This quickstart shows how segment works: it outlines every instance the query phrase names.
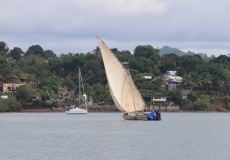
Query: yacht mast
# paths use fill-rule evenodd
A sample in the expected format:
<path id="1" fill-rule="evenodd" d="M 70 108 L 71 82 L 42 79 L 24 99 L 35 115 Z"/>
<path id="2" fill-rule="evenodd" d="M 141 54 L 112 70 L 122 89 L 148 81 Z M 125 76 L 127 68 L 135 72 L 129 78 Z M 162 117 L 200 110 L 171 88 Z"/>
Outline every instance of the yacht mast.
<path id="1" fill-rule="evenodd" d="M 80 109 L 81 99 L 80 93 L 81 91 L 80 92 L 81 88 L 81 78 L 80 80 L 81 72 L 79 67 L 79 98 L 78 96 L 79 100 L 79 107 Z"/>

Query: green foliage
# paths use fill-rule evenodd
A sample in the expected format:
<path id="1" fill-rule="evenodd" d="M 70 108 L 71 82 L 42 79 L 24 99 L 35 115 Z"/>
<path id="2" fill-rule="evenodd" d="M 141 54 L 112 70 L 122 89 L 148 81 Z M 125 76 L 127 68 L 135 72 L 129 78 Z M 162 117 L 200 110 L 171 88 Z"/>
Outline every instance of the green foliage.
<path id="1" fill-rule="evenodd" d="M 45 101 L 47 102 L 42 102 L 41 105 L 43 107 L 51 108 L 52 107 L 57 107 L 55 108 L 59 107 L 60 103 L 57 101 Z"/>
<path id="2" fill-rule="evenodd" d="M 93 85 L 92 88 L 91 96 L 92 96 L 95 102 L 99 102 L 104 101 L 106 102 L 110 100 L 111 99 L 110 97 L 109 90 L 108 86 L 103 86 L 102 84 L 98 83 L 97 83 Z"/>
<path id="3" fill-rule="evenodd" d="M 151 45 L 144 45 L 142 46 L 141 45 L 137 46 L 134 50 L 134 56 L 137 57 L 143 57 L 149 59 L 150 59 L 156 64 L 157 64 L 160 58 L 159 51 L 158 49 L 154 49 Z"/>
<path id="4" fill-rule="evenodd" d="M 176 89 L 172 90 L 169 90 L 165 93 L 168 98 L 170 99 L 170 101 L 174 102 L 174 104 L 178 105 L 182 106 L 181 105 L 183 98 L 181 92 L 180 94 L 180 90 Z"/>
<path id="5" fill-rule="evenodd" d="M 208 106 L 208 103 L 206 101 L 202 100 L 199 100 L 195 101 L 192 105 L 195 111 L 201 111 L 205 110 Z"/>
<path id="6" fill-rule="evenodd" d="M 32 47 L 31 45 L 26 53 L 26 55 L 34 54 L 39 56 L 43 56 L 44 52 L 42 47 L 39 45 L 32 45 Z"/>
<path id="7" fill-rule="evenodd" d="M 160 64 L 159 68 L 162 74 L 163 73 L 164 73 L 169 70 L 177 70 L 178 60 L 179 62 L 179 56 L 175 55 L 177 54 L 172 53 L 171 54 L 167 54 L 162 56 L 161 59 L 161 66 Z"/>
<path id="8" fill-rule="evenodd" d="M 50 93 L 56 93 L 58 92 L 61 85 L 60 79 L 56 76 L 54 75 L 50 75 L 48 76 L 44 75 L 44 76 L 42 75 L 40 79 L 40 82 L 39 87 L 45 89 L 43 90 L 47 90 Z"/>
<path id="9" fill-rule="evenodd" d="M 9 48 L 8 48 L 6 43 L 2 41 L 0 41 L 0 55 L 6 55 L 6 54 L 9 50 Z"/>
<path id="10" fill-rule="evenodd" d="M 208 97 L 210 98 L 209 102 L 212 104 L 214 104 L 216 102 L 214 97 Z"/>
<path id="11" fill-rule="evenodd" d="M 51 96 L 49 92 L 48 91 L 48 90 L 41 89 L 40 91 L 39 89 L 39 93 L 41 96 L 43 101 L 47 101 L 47 100 L 51 99 Z"/>
<path id="12" fill-rule="evenodd" d="M 45 51 L 44 51 L 43 55 L 45 58 L 45 59 L 49 60 L 53 58 L 56 58 L 57 57 L 55 53 L 51 50 L 47 50 Z"/>
<path id="13" fill-rule="evenodd" d="M 71 105 L 76 103 L 77 101 L 78 96 L 74 94 L 72 94 L 67 100 L 67 105 Z"/>
<path id="14" fill-rule="evenodd" d="M 50 72 L 48 64 L 45 60 L 45 59 L 40 57 L 40 56 L 32 54 L 30 55 L 25 56 L 18 61 L 17 62 L 18 67 L 23 71 L 21 72 L 25 72 L 26 73 L 35 75 L 35 77 L 37 80 L 43 75 L 47 76 L 48 74 L 49 76 Z"/>
<path id="15" fill-rule="evenodd" d="M 139 44 L 134 50 L 134 58 L 132 58 L 129 65 L 130 65 L 130 68 L 137 70 L 139 70 L 141 72 L 146 72 L 151 73 L 153 70 L 158 64 L 160 59 L 159 51 L 158 49 L 154 49 L 151 45 L 140 46 Z"/>
<path id="16" fill-rule="evenodd" d="M 216 109 L 215 110 L 218 112 L 222 112 L 223 110 L 223 108 L 219 106 L 218 106 L 214 108 Z"/>
<path id="17" fill-rule="evenodd" d="M 197 100 L 197 94 L 196 96 L 195 92 L 189 92 L 191 93 L 187 96 L 188 100 L 191 100 L 189 101 L 193 102 Z"/>
<path id="18" fill-rule="evenodd" d="M 42 100 L 36 99 L 38 100 L 34 100 L 32 104 L 32 106 L 37 107 L 44 106 L 44 102 Z"/>
<path id="19" fill-rule="evenodd" d="M 21 103 L 18 102 L 12 97 L 10 95 L 8 99 L 0 99 L 0 112 L 4 112 L 15 111 L 20 111 L 22 110 Z"/>
<path id="20" fill-rule="evenodd" d="M 181 104 L 181 109 L 186 110 L 192 110 L 193 108 L 191 106 L 191 101 L 190 101 L 187 99 L 182 99 Z"/>
<path id="21" fill-rule="evenodd" d="M 22 48 L 14 47 L 12 51 L 11 49 L 9 53 L 8 52 L 8 57 L 12 57 L 16 60 L 19 60 L 22 56 L 24 53 L 21 49 Z"/>
<path id="22" fill-rule="evenodd" d="M 223 64 L 230 65 L 230 57 L 226 55 L 221 55 L 217 57 L 212 60 L 211 61 L 211 62 Z"/>
<path id="23" fill-rule="evenodd" d="M 0 55 L 0 75 L 4 76 L 5 78 L 9 80 L 13 77 L 15 69 L 13 67 L 6 59 L 6 57 Z"/>
<path id="24" fill-rule="evenodd" d="M 225 107 L 226 109 L 230 109 L 230 97 L 229 96 L 225 96 L 223 99 L 224 104 L 225 102 Z"/>
<path id="25" fill-rule="evenodd" d="M 31 86 L 29 85 L 21 85 L 23 86 L 19 86 L 17 90 L 16 97 L 17 99 L 23 102 L 27 102 L 31 101 L 34 95 L 34 93 Z"/>
<path id="26" fill-rule="evenodd" d="M 165 95 L 169 96 L 171 101 L 188 109 L 195 105 L 199 109 L 206 108 L 201 105 L 202 103 L 215 105 L 216 100 L 215 95 L 226 96 L 223 100 L 226 108 L 229 108 L 228 96 L 230 95 L 230 60 L 229 56 L 223 55 L 214 58 L 210 61 L 203 61 L 200 55 L 192 55 L 178 56 L 173 53 L 160 57 L 159 50 L 154 48 L 150 45 L 140 45 L 135 48 L 134 54 L 126 50 L 120 51 L 116 48 L 112 49 L 112 50 L 121 62 L 127 62 L 124 67 L 129 69 L 135 83 L 141 92 L 143 98 L 148 102 L 152 92 L 165 92 Z M 5 42 L 0 42 L 0 75 L 9 81 L 11 81 L 13 76 L 20 76 L 27 77 L 28 81 L 33 82 L 32 86 L 23 88 L 22 90 L 20 86 L 16 97 L 23 103 L 30 102 L 34 93 L 33 90 L 40 93 L 42 97 L 42 101 L 33 101 L 34 105 L 39 105 L 47 103 L 48 106 L 52 104 L 57 92 L 61 89 L 74 90 L 78 93 L 78 68 L 81 68 L 85 89 L 89 99 L 96 101 L 104 101 L 109 103 L 112 101 L 107 84 L 106 76 L 99 46 L 93 52 L 84 54 L 82 53 L 69 53 L 58 56 L 51 50 L 44 51 L 42 47 L 38 45 L 34 45 L 30 47 L 24 55 L 23 51 L 17 47 L 10 51 Z M 177 70 L 177 75 L 183 77 L 182 89 L 189 89 L 191 92 L 186 100 L 182 98 L 179 90 L 166 91 L 163 87 L 165 84 L 161 76 L 168 70 Z M 148 84 L 143 78 L 144 75 L 152 76 L 153 80 Z M 11 56 L 17 61 L 14 63 L 9 63 L 6 58 Z M 5 104 L 0 107 L 6 106 Z"/>
<path id="27" fill-rule="evenodd" d="M 144 89 L 140 89 L 140 92 L 143 98 L 146 102 L 151 102 L 152 100 L 152 95 L 153 91 L 151 90 Z"/>
<path id="28" fill-rule="evenodd" d="M 68 91 L 75 90 L 76 89 L 76 85 L 73 80 L 68 77 L 66 78 L 64 78 L 62 82 L 62 87 L 67 89 Z"/>
<path id="29" fill-rule="evenodd" d="M 200 56 L 196 56 L 186 55 L 187 56 L 182 56 L 178 61 L 178 65 L 186 71 L 187 73 L 195 71 L 197 69 L 206 62 L 202 61 L 202 60 Z"/>

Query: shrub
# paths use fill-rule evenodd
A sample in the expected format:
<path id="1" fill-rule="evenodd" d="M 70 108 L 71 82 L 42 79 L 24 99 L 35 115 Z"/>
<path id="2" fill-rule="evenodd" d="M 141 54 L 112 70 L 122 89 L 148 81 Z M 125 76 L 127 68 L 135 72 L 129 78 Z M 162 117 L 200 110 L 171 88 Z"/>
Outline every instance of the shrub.
<path id="1" fill-rule="evenodd" d="M 29 102 L 33 97 L 34 96 L 34 92 L 32 91 L 32 87 L 29 85 L 21 85 L 23 86 L 19 86 L 17 90 L 16 97 L 18 99 L 25 102 Z"/>
<path id="2" fill-rule="evenodd" d="M 214 108 L 216 109 L 215 110 L 218 112 L 222 112 L 223 110 L 224 109 L 219 106 L 218 106 Z"/>
<path id="3" fill-rule="evenodd" d="M 39 106 L 43 106 L 44 104 L 45 103 L 41 100 L 37 99 L 38 100 L 34 100 L 32 104 L 32 106 L 36 107 Z"/>
<path id="4" fill-rule="evenodd" d="M 199 110 L 202 111 L 206 109 L 207 109 L 208 103 L 202 100 L 197 100 L 199 101 L 195 101 L 193 104 L 193 107 L 195 111 Z"/>
<path id="5" fill-rule="evenodd" d="M 21 103 L 16 101 L 14 98 L 10 97 L 7 99 L 0 99 L 0 112 L 13 111 L 20 111 L 22 110 Z"/>
<path id="6" fill-rule="evenodd" d="M 226 96 L 223 98 L 223 102 L 225 103 L 225 107 L 226 109 L 230 109 L 230 97 Z"/>

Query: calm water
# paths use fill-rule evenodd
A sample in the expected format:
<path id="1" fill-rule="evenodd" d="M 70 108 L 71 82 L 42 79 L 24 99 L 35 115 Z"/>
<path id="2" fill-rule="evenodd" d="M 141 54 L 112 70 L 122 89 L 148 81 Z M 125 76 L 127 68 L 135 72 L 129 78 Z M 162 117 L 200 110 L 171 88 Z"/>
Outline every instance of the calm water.
<path id="1" fill-rule="evenodd" d="M 121 113 L 90 113 L 87 115 L 67 115 L 64 113 L 0 113 L 0 159 L 3 160 L 143 160 L 147 159 L 168 160 L 230 160 L 230 113 L 162 113 L 163 120 L 159 122 L 139 121 L 123 121 Z"/>

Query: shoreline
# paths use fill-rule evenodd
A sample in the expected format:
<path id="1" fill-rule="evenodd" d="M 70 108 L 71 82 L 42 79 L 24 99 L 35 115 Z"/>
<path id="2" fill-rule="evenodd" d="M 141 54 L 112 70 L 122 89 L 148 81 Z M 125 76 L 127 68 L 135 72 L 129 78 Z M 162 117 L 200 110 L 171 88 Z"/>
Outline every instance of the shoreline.
<path id="1" fill-rule="evenodd" d="M 64 112 L 66 111 L 65 107 L 53 108 L 55 107 L 49 108 L 43 107 L 31 108 L 27 107 L 29 108 L 25 108 L 20 111 L 10 111 L 13 112 L 30 113 L 43 113 L 48 112 L 52 113 L 59 112 Z M 212 110 L 197 111 L 191 110 L 184 110 L 172 108 L 166 110 L 166 109 L 161 108 L 159 111 L 163 113 L 173 113 L 171 112 L 180 113 L 214 113 L 226 113 L 230 112 L 230 110 L 220 110 L 222 111 Z M 115 107 L 110 107 L 95 105 L 91 105 L 89 106 L 88 107 L 88 113 L 92 113 L 96 112 L 100 113 L 113 112 L 121 112 Z M 148 109 L 147 112 L 151 111 L 153 109 Z M 2 113 L 4 113 L 3 111 Z"/>
<path id="2" fill-rule="evenodd" d="M 166 110 L 160 110 L 161 113 L 230 113 L 230 111 L 203 111 L 181 110 L 170 110 L 164 111 Z M 52 110 L 48 108 L 43 108 L 45 109 L 24 109 L 21 111 L 17 111 L 15 112 L 28 113 L 44 113 L 48 112 L 53 113 L 61 112 L 65 112 L 65 109 L 60 109 Z M 108 110 L 94 109 L 90 109 L 89 108 L 88 113 L 104 113 L 108 112 L 112 113 L 121 112 L 117 110 L 116 111 L 112 110 Z"/>

